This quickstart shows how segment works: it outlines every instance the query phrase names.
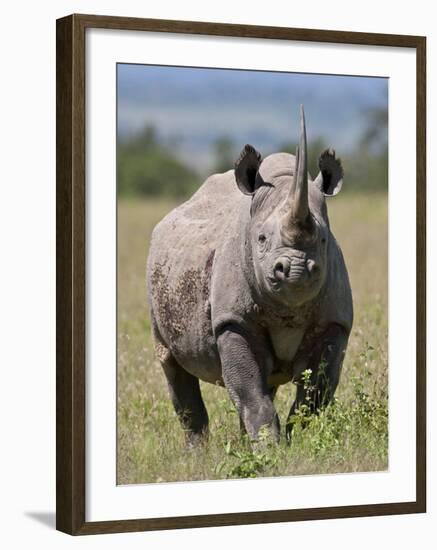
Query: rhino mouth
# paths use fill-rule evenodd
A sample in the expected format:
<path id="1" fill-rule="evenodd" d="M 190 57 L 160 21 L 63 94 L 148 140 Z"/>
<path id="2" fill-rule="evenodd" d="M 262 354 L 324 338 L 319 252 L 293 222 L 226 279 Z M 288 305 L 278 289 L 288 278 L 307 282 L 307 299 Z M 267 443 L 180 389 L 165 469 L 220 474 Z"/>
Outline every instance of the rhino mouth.
<path id="1" fill-rule="evenodd" d="M 286 273 L 280 268 L 272 272 L 272 274 L 268 277 L 271 282 L 278 284 L 297 283 L 306 281 L 308 278 L 308 273 L 303 269 L 295 269 L 291 270 Z"/>
<path id="2" fill-rule="evenodd" d="M 268 277 L 270 285 L 274 290 L 279 291 L 288 287 L 292 287 L 296 289 L 302 288 L 303 289 L 315 283 L 316 282 L 312 280 L 310 281 L 307 275 L 303 272 L 295 272 L 282 279 L 278 280 L 279 279 L 275 276 Z"/>

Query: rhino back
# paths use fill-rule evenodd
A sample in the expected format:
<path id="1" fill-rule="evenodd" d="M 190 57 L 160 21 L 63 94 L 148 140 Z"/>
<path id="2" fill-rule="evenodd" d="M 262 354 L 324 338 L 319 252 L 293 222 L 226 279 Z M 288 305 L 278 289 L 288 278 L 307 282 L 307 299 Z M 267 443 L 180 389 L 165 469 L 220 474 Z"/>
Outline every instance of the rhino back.
<path id="1" fill-rule="evenodd" d="M 211 279 L 216 259 L 226 247 L 227 242 L 236 234 L 239 217 L 239 211 L 245 201 L 250 200 L 237 190 L 233 170 L 225 173 L 211 176 L 190 199 L 170 212 L 153 230 L 147 268 L 147 278 L 149 302 L 152 320 L 157 335 L 182 366 L 197 376 L 209 381 L 216 377 L 219 361 L 211 326 L 211 312 L 210 299 Z M 206 372 L 198 373 L 198 368 L 203 368 Z"/>

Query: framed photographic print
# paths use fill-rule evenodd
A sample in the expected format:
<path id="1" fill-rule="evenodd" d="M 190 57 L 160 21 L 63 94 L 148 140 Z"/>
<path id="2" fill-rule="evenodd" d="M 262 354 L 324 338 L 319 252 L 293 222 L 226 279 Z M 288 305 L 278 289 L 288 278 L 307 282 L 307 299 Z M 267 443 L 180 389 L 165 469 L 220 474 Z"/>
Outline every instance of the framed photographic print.
<path id="1" fill-rule="evenodd" d="M 57 529 L 73 535 L 425 512 L 426 506 L 425 254 L 426 146 L 426 42 L 424 37 L 83 15 L 73 15 L 57 20 Z"/>

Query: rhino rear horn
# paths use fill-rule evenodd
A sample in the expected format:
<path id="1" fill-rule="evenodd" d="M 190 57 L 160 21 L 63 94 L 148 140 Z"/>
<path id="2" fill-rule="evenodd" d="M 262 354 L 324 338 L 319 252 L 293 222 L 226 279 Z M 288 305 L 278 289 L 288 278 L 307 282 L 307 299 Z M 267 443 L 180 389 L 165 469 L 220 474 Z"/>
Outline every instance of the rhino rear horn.
<path id="1" fill-rule="evenodd" d="M 237 185 L 241 192 L 247 195 L 253 195 L 256 189 L 256 177 L 261 161 L 261 154 L 252 146 L 247 143 L 241 152 L 239 157 L 235 164 L 235 176 Z"/>
<path id="2" fill-rule="evenodd" d="M 343 168 L 340 159 L 336 157 L 335 149 L 327 149 L 319 156 L 319 167 L 320 171 L 314 182 L 325 195 L 326 196 L 334 196 L 340 192 L 343 184 Z"/>

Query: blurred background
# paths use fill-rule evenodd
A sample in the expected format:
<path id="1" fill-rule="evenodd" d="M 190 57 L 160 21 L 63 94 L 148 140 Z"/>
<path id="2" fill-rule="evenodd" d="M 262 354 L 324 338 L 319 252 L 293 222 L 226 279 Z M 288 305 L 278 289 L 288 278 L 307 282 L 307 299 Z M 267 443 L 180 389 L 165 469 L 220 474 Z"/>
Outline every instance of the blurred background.
<path id="1" fill-rule="evenodd" d="M 317 157 L 325 147 L 334 147 L 344 163 L 346 189 L 373 190 L 387 188 L 388 80 L 383 78 L 270 72 L 119 64 L 117 68 L 118 100 L 118 189 L 120 196 L 163 196 L 183 198 L 192 193 L 209 174 L 229 170 L 246 142 L 254 145 L 264 157 L 273 152 L 283 151 L 294 152 L 298 133 L 298 108 L 301 103 L 305 106 L 310 161 L 309 168 L 313 178 L 318 174 Z"/>
<path id="2" fill-rule="evenodd" d="M 387 132 L 388 80 L 377 78 L 130 65 L 118 64 L 118 97 L 117 202 L 118 220 L 117 233 L 118 366 L 117 483 L 134 483 L 240 477 L 248 454 L 239 435 L 238 418 L 225 389 L 201 382 L 201 389 L 210 418 L 211 434 L 208 446 L 194 453 L 185 453 L 182 432 L 169 399 L 162 368 L 154 356 L 146 296 L 145 269 L 151 233 L 154 227 L 167 213 L 193 193 L 209 174 L 230 170 L 245 143 L 251 143 L 265 156 L 273 152 L 284 151 L 294 152 L 298 133 L 299 104 L 305 104 L 310 172 L 314 178 L 318 172 L 317 157 L 327 146 L 334 147 L 342 159 L 345 172 L 345 184 L 341 193 L 328 201 L 330 225 L 343 250 L 351 281 L 355 313 L 355 319 L 337 394 L 340 408 L 334 409 L 323 429 L 316 425 L 289 448 L 283 445 L 255 463 L 250 475 L 283 475 L 382 470 L 387 468 L 388 447 L 387 244 Z M 274 403 L 283 424 L 293 399 L 294 385 L 288 384 L 279 389 Z M 230 447 L 238 454 L 226 453 Z"/>

